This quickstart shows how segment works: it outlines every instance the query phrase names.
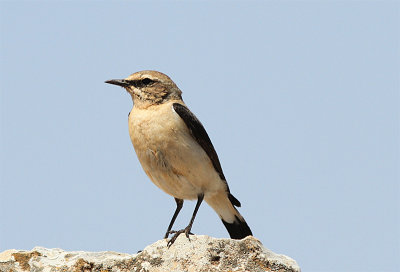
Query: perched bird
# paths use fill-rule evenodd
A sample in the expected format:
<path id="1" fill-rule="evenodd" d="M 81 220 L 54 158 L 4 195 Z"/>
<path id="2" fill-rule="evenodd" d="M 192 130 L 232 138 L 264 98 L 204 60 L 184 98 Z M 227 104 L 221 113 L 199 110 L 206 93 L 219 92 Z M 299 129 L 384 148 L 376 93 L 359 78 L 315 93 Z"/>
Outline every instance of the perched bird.
<path id="1" fill-rule="evenodd" d="M 169 242 L 168 246 L 172 245 L 178 236 L 183 232 L 188 239 L 197 212 L 204 199 L 218 214 L 230 235 L 234 239 L 240 239 L 253 234 L 242 216 L 235 207 L 241 207 L 240 202 L 231 194 L 216 152 L 206 131 L 201 123 L 187 107 L 182 99 L 182 92 L 168 76 L 160 72 L 148 70 L 134 73 L 126 78 L 109 80 L 105 82 L 123 87 L 131 95 L 133 102 L 133 107 L 128 117 L 130 137 L 139 160 L 145 172 L 155 185 L 168 194 L 174 197 L 177 206 L 164 238 L 168 238 L 169 234 L 174 234 Z M 183 200 L 193 200 L 197 198 L 197 203 L 189 224 L 186 228 L 178 231 L 170 231 L 183 205 Z"/>

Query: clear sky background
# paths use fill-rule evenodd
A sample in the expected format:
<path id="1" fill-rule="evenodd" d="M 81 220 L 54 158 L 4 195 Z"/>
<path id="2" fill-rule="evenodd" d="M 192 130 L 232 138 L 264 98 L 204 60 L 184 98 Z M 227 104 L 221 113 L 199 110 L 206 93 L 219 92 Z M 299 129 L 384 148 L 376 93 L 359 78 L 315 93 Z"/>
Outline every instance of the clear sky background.
<path id="1" fill-rule="evenodd" d="M 400 271 L 399 135 L 400 3 L 393 1 L 266 2 L 166 2 L 74 1 L 56 2 L 2 1 L 0 5 L 1 37 L 0 57 L 1 123 L 0 251 L 13 248 L 30 250 L 35 246 L 70 250 L 135 252 L 162 238 L 175 208 L 175 201 L 152 184 L 141 169 L 129 138 L 127 116 L 132 106 L 130 96 L 121 88 L 105 84 L 105 80 L 125 77 L 134 72 L 146 69 L 160 70 L 170 76 L 182 90 L 184 100 L 205 126 L 217 151 L 232 192 L 242 203 L 241 211 L 257 237 L 268 249 L 293 257 L 305 271 Z M 229 237 L 223 225 L 213 210 L 204 203 L 194 223 L 193 232 L 218 237 Z M 182 228 L 188 224 L 195 203 L 187 201 L 175 227 Z"/>

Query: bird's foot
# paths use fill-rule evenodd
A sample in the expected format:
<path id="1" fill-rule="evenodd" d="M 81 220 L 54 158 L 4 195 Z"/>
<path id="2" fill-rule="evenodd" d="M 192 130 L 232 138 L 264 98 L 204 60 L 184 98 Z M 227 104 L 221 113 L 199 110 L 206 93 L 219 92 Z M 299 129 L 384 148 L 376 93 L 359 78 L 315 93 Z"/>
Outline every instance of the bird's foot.
<path id="1" fill-rule="evenodd" d="M 168 238 L 168 235 L 171 234 L 175 234 L 179 231 L 172 230 L 168 232 L 167 232 L 164 238 Z M 194 235 L 194 232 L 193 234 L 190 230 L 189 235 Z M 181 231 L 183 231 L 182 229 Z"/>
<path id="2" fill-rule="evenodd" d="M 170 234 L 174 234 L 168 242 L 167 245 L 168 248 L 174 243 L 180 234 L 185 233 L 185 235 L 188 239 L 190 241 L 189 235 L 194 235 L 191 231 L 191 226 L 187 226 L 186 228 L 178 231 L 172 231 L 174 230 L 169 231 L 166 235 L 167 236 Z"/>
<path id="3" fill-rule="evenodd" d="M 167 239 L 170 234 L 175 234 L 179 231 L 171 230 L 169 231 L 167 231 L 164 237 L 164 239 Z M 194 235 L 194 232 L 193 234 L 190 230 L 189 235 Z"/>

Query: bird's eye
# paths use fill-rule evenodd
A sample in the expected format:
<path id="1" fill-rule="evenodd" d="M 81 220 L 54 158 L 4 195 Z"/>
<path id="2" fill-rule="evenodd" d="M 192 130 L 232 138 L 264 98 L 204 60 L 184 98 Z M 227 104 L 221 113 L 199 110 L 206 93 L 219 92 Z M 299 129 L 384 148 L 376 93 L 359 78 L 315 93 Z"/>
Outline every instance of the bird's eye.
<path id="1" fill-rule="evenodd" d="M 148 85 L 154 82 L 154 81 L 149 78 L 145 78 L 141 80 L 142 84 L 144 85 Z"/>

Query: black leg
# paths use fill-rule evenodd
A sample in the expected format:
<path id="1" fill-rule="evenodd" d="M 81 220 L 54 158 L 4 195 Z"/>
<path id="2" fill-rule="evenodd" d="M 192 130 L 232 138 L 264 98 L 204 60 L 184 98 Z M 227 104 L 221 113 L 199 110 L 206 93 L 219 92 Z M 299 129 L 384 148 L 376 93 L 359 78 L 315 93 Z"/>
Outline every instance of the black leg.
<path id="1" fill-rule="evenodd" d="M 171 220 L 166 233 L 164 237 L 164 239 L 167 238 L 170 233 L 172 227 L 179 213 L 182 208 L 184 200 L 176 198 L 175 199 L 177 206 L 173 216 Z"/>
<path id="2" fill-rule="evenodd" d="M 167 244 L 168 248 L 169 247 L 173 244 L 180 234 L 185 233 L 186 236 L 190 241 L 189 236 L 190 232 L 195 218 L 199 208 L 204 198 L 204 194 L 200 194 L 199 196 L 198 194 L 198 199 L 192 217 L 188 226 L 184 229 L 174 232 L 174 236 L 171 239 Z"/>

